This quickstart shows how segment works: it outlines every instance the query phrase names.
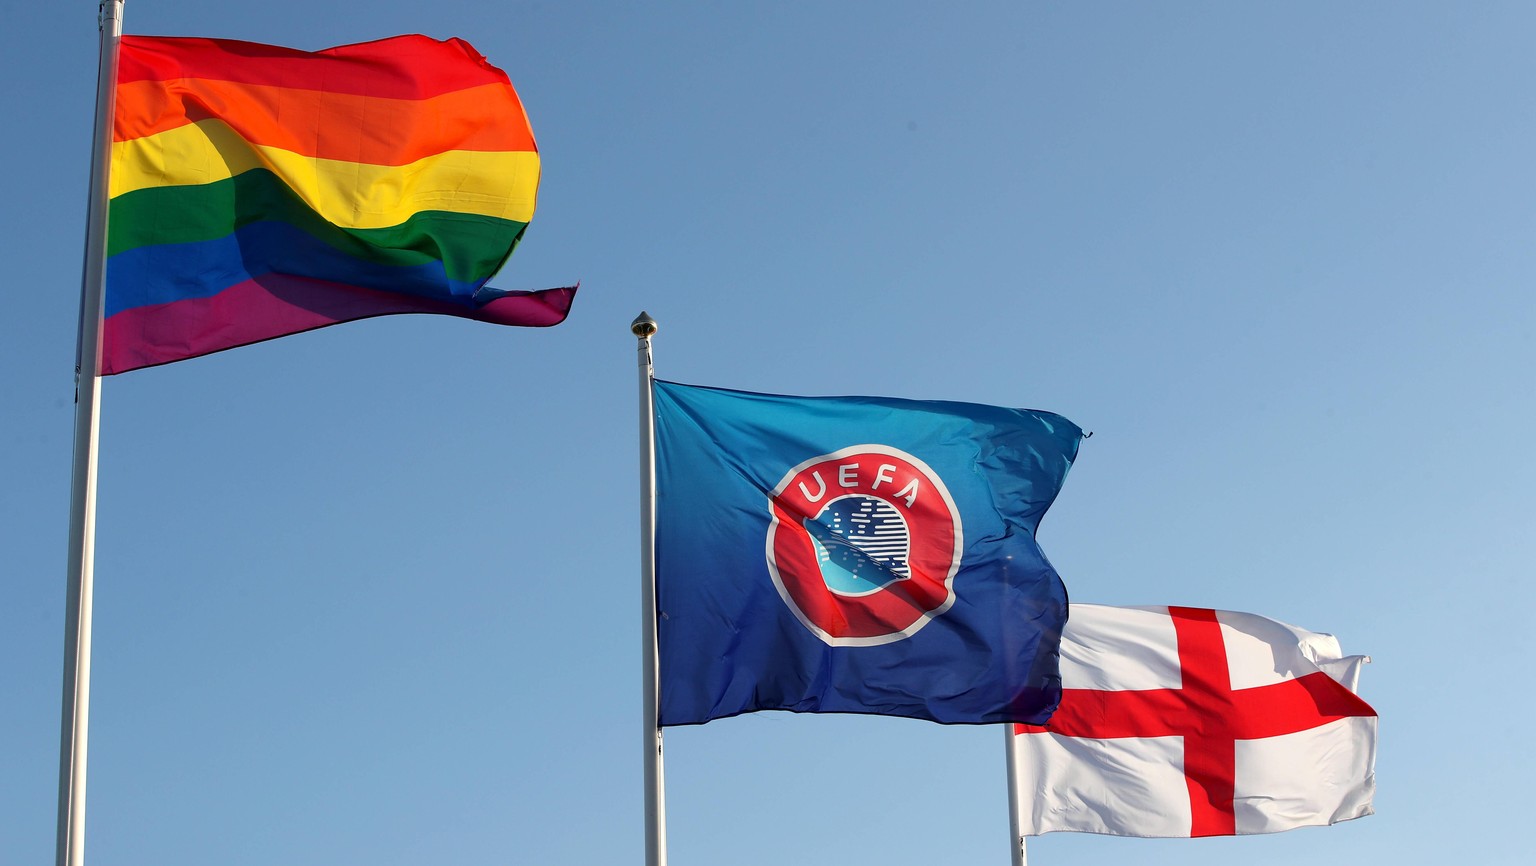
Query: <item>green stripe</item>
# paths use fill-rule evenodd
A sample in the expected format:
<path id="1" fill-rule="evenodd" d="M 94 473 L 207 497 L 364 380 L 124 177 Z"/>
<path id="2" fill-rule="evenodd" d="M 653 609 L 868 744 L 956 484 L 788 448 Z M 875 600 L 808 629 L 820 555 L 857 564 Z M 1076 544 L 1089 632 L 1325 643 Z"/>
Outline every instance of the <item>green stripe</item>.
<path id="1" fill-rule="evenodd" d="M 112 198 L 109 211 L 108 256 L 143 246 L 200 242 L 227 236 L 241 226 L 261 221 L 283 221 L 350 255 L 387 265 L 414 266 L 442 260 L 449 279 L 470 282 L 487 279 L 499 269 L 523 233 L 527 223 L 484 216 L 441 211 L 421 211 L 400 225 L 386 228 L 352 229 L 338 227 L 319 216 L 270 171 L 257 170 L 205 185 L 146 188 Z"/>

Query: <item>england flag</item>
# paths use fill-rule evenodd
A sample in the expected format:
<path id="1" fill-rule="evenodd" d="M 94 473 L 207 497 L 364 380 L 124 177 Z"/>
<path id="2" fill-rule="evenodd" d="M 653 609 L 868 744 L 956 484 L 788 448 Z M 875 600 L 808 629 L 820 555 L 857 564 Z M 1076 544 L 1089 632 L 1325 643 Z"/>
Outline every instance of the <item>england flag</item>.
<path id="1" fill-rule="evenodd" d="M 1377 713 L 1354 693 L 1359 670 L 1368 657 L 1343 655 L 1337 639 L 1250 614 L 1181 607 L 1128 608 L 1073 604 L 1061 644 L 1062 704 L 1045 726 L 1017 725 L 1010 746 L 1016 817 L 1021 835 L 1068 831 L 1149 837 L 1182 837 L 1267 833 L 1314 825 L 1325 825 L 1372 814 Z"/>

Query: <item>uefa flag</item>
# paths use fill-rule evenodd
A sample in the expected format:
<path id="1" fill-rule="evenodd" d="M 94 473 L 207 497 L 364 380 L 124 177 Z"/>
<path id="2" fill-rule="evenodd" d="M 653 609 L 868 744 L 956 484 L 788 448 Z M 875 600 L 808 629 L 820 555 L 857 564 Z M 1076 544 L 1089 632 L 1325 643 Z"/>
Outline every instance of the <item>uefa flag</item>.
<path id="1" fill-rule="evenodd" d="M 1082 438 L 1080 427 L 1053 413 L 969 404 L 865 397 L 786 397 L 654 382 L 657 456 L 656 581 L 661 725 L 687 725 L 759 710 L 882 714 L 951 723 L 1041 722 L 1059 702 L 1058 645 L 1067 610 L 1065 587 L 1035 541 L 1038 524 L 1060 489 Z"/>

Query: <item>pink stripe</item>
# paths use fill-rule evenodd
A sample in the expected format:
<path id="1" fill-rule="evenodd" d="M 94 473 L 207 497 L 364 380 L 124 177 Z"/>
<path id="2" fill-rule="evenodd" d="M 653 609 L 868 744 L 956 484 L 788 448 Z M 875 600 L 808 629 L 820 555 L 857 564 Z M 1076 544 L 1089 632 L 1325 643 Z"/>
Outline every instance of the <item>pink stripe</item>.
<path id="1" fill-rule="evenodd" d="M 505 297 L 479 307 L 462 306 L 449 302 L 299 277 L 269 275 L 233 285 L 215 296 L 124 310 L 104 321 L 101 375 L 109 375 L 198 356 L 344 322 L 392 314 L 419 313 L 443 314 L 506 325 L 542 327 L 561 323 L 568 313 L 577 287 L 558 288 Z"/>

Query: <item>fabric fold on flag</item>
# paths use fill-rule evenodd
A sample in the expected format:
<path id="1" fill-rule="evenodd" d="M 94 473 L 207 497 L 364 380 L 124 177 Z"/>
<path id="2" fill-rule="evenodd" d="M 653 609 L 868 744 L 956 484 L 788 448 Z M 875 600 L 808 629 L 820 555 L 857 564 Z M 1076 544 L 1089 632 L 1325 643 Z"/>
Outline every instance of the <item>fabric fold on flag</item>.
<path id="1" fill-rule="evenodd" d="M 506 75 L 462 40 L 410 35 L 310 52 L 230 40 L 122 36 L 113 127 L 102 375 L 157 365 L 352 320 L 399 313 L 443 314 L 507 325 L 548 326 L 564 320 L 576 288 L 505 292 L 486 285 L 519 243 L 534 212 L 540 172 L 538 152 L 523 106 Z"/>
<path id="2" fill-rule="evenodd" d="M 1066 589 L 1035 540 L 1039 523 L 1060 490 L 1083 432 L 1058 414 L 960 403 L 867 397 L 788 397 L 658 382 L 654 384 L 657 439 L 657 620 L 661 725 L 686 725 L 761 710 L 882 714 L 953 723 L 1043 721 L 1058 701 L 1057 643 L 1066 612 Z"/>
<path id="3" fill-rule="evenodd" d="M 1337 639 L 1251 614 L 1184 607 L 1126 608 L 1073 603 L 1061 643 L 1062 701 L 1046 724 L 1015 728 L 1016 798 L 1025 835 L 1070 831 L 1146 837 L 1180 837 L 1268 833 L 1347 820 L 1372 814 L 1377 716 L 1354 691 L 1364 656 L 1344 656 Z"/>

